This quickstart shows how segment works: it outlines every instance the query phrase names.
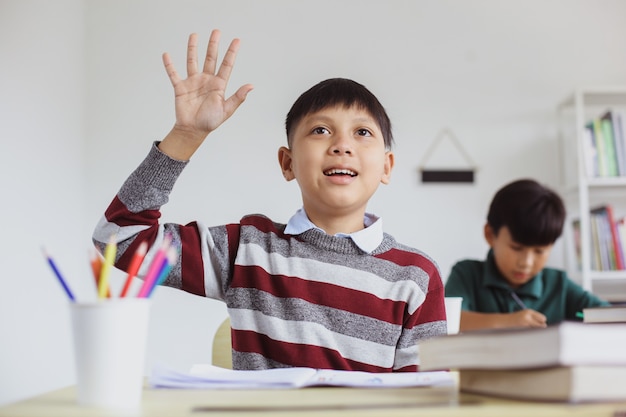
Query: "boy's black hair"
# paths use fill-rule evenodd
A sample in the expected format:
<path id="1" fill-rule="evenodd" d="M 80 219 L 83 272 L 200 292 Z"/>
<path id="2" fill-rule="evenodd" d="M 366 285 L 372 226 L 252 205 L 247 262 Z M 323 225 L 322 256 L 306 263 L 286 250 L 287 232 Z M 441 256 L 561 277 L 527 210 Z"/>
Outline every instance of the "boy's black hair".
<path id="1" fill-rule="evenodd" d="M 352 80 L 343 78 L 332 78 L 318 83 L 305 92 L 295 101 L 287 115 L 285 124 L 288 142 L 291 147 L 292 130 L 303 117 L 328 107 L 340 105 L 347 107 L 357 106 L 369 112 L 378 124 L 382 132 L 386 149 L 390 150 L 393 144 L 393 139 L 390 120 L 384 108 L 375 96 L 364 86 Z"/>
<path id="2" fill-rule="evenodd" d="M 566 211 L 563 201 L 557 193 L 531 179 L 522 179 L 511 182 L 500 189 L 495 195 L 490 205 L 487 221 L 496 235 L 503 226 L 507 226 L 514 241 L 520 244 L 528 246 L 543 246 L 553 244 L 561 234 L 566 216 Z"/>

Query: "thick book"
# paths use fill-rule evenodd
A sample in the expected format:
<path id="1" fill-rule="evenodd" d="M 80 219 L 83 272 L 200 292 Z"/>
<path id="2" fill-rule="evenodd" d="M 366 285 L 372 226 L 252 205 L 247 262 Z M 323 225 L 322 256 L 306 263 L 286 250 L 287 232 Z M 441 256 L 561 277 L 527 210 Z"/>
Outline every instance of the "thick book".
<path id="1" fill-rule="evenodd" d="M 589 365 L 626 365 L 626 323 L 588 323 L 568 321 L 542 328 L 514 328 L 481 330 L 437 337 L 420 342 L 419 350 L 420 358 L 420 370 L 425 371 L 455 369 L 517 369 L 556 366 Z"/>
<path id="2" fill-rule="evenodd" d="M 626 323 L 626 305 L 613 305 L 615 306 L 601 307 L 583 308 L 583 321 L 586 323 L 601 323 L 622 322 Z"/>
<path id="3" fill-rule="evenodd" d="M 572 366 L 570 367 L 557 367 L 523 370 L 461 370 L 459 382 L 461 391 L 522 400 L 576 402 L 619 401 L 626 400 L 626 366 Z"/>
<path id="4" fill-rule="evenodd" d="M 234 370 L 222 368 L 207 364 L 197 364 L 192 366 L 190 372 L 186 373 L 180 372 L 160 366 L 155 366 L 149 380 L 152 387 L 159 388 L 217 389 L 302 388 L 316 386 L 334 386 L 368 388 L 392 388 L 430 386 L 449 386 L 455 384 L 455 377 L 449 372 L 442 371 L 432 372 L 417 372 L 373 373 L 357 371 L 347 371 L 301 367 L 281 368 L 262 370 Z"/>

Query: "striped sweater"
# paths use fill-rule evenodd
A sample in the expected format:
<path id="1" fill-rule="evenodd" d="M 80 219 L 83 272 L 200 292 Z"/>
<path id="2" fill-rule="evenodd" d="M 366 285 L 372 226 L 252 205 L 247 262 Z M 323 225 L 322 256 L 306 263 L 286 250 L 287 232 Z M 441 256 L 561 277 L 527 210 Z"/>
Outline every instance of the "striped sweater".
<path id="1" fill-rule="evenodd" d="M 127 268 L 138 245 L 144 240 L 152 244 L 143 266 L 148 264 L 163 240 L 166 231 L 173 236 L 173 241 L 181 250 L 180 260 L 163 284 L 195 294 L 225 301 L 231 321 L 233 364 L 234 369 L 262 369 L 294 366 L 375 372 L 414 371 L 418 369 L 418 345 L 421 340 L 446 333 L 443 284 L 436 263 L 422 252 L 400 244 L 386 232 L 381 245 L 371 253 L 365 253 L 350 239 L 328 235 L 315 228 L 298 235 L 284 234 L 285 226 L 260 215 L 245 216 L 239 223 L 209 227 L 196 222 L 185 225 L 159 222 L 161 206 L 165 204 L 176 180 L 187 164 L 162 154 L 154 144 L 147 157 L 125 182 L 96 227 L 93 237 L 95 245 L 102 251 L 112 233 L 118 237 L 118 250 L 115 266 L 123 270 Z M 139 276 L 146 272 L 142 266 Z"/>

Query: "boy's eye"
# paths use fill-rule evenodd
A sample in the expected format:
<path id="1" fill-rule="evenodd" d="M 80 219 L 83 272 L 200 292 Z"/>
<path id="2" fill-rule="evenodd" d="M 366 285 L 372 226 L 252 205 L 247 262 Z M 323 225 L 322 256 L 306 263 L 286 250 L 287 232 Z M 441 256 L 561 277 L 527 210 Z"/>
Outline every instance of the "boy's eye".
<path id="1" fill-rule="evenodd" d="M 368 129 L 362 128 L 363 129 L 358 129 L 356 133 L 360 136 L 370 136 L 372 135 L 370 131 Z"/>
<path id="2" fill-rule="evenodd" d="M 324 134 L 328 134 L 329 132 L 329 130 L 327 128 L 323 127 L 315 127 L 312 131 L 313 134 L 317 134 L 321 135 Z"/>

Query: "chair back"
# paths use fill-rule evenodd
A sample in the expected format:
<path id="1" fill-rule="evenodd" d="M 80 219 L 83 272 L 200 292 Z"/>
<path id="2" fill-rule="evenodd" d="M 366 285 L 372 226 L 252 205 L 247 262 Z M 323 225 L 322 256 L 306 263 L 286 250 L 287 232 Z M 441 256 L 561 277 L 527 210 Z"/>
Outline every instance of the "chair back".
<path id="1" fill-rule="evenodd" d="M 214 336 L 212 347 L 212 364 L 223 368 L 232 369 L 232 351 L 231 336 L 230 319 L 226 318 L 218 328 Z"/>

